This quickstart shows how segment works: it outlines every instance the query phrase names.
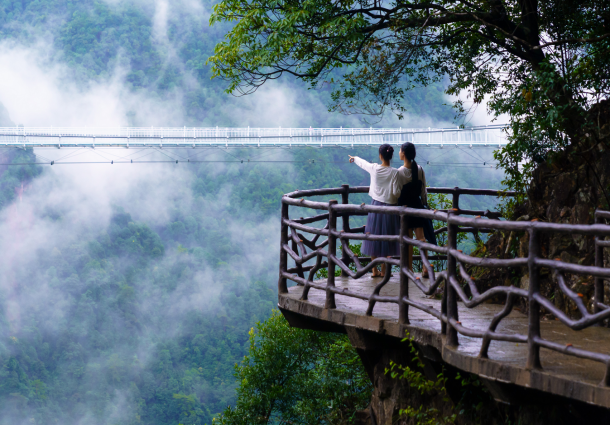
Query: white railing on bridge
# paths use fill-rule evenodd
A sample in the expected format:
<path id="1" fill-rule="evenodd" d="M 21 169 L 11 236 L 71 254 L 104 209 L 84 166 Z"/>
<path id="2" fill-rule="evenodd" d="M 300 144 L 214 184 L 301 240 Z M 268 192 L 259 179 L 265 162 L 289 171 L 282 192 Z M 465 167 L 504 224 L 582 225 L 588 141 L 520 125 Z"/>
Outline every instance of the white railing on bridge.
<path id="1" fill-rule="evenodd" d="M 192 147 L 224 146 L 229 147 L 252 146 L 266 147 L 275 146 L 312 146 L 321 147 L 375 145 L 383 143 L 400 144 L 409 141 L 422 145 L 436 146 L 455 145 L 501 146 L 506 144 L 504 129 L 506 125 L 490 125 L 486 126 L 459 128 L 356 128 L 239 128 L 214 127 L 210 128 L 168 127 L 79 128 L 75 127 L 0 127 L 0 145 L 20 147 L 127 147 L 147 146 Z"/>

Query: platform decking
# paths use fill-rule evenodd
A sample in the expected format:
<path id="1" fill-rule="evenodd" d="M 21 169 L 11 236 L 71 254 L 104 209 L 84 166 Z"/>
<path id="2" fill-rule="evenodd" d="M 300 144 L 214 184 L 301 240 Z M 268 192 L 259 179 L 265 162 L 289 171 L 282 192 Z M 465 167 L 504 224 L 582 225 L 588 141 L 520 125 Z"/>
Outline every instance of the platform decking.
<path id="1" fill-rule="evenodd" d="M 399 338 L 405 337 L 405 330 L 417 341 L 432 346 L 439 351 L 444 361 L 460 369 L 500 383 L 508 383 L 539 390 L 605 407 L 610 408 L 610 388 L 600 385 L 605 373 L 605 366 L 598 362 L 576 358 L 542 348 L 541 352 L 542 370 L 526 370 L 527 344 L 498 341 L 492 341 L 489 351 L 489 359 L 478 358 L 482 340 L 461 335 L 458 347 L 448 347 L 442 334 L 439 320 L 421 310 L 413 308 L 409 310 L 410 325 L 398 325 L 398 304 L 377 302 L 372 316 L 365 316 L 368 303 L 362 300 L 336 294 L 336 309 L 324 309 L 326 292 L 312 287 L 307 301 L 300 300 L 304 286 L 291 286 L 287 294 L 279 294 L 279 308 L 288 311 L 344 327 L 352 327 L 371 331 Z M 575 347 L 593 351 L 610 352 L 610 329 L 602 327 L 591 327 L 578 331 L 571 330 L 557 320 L 543 320 L 541 324 L 541 333 L 544 338 L 562 344 L 571 344 Z M 458 308 L 460 321 L 469 328 L 486 330 L 491 320 L 505 305 L 483 304 L 473 309 L 465 308 L 460 301 Z M 335 283 L 337 287 L 368 296 L 382 278 L 372 278 L 369 274 L 357 279 L 337 276 Z M 528 320 L 526 315 L 513 310 L 500 324 L 498 330 L 508 333 L 527 334 Z M 411 281 L 408 297 L 440 310 L 441 300 L 424 296 Z M 399 288 L 398 272 L 382 290 L 380 295 L 397 296 Z"/>
<path id="2" fill-rule="evenodd" d="M 610 248 L 610 211 L 595 210 L 595 224 L 577 224 L 498 220 L 501 213 L 461 209 L 459 203 L 460 195 L 503 196 L 500 192 L 484 189 L 430 188 L 429 192 L 452 195 L 452 209 L 432 210 L 393 206 L 354 205 L 349 203 L 349 194 L 367 193 L 369 188 L 343 186 L 339 188 L 299 190 L 282 197 L 281 244 L 278 286 L 279 306 L 291 325 L 304 328 L 347 333 L 353 346 L 370 354 L 382 352 L 384 346 L 401 351 L 400 341 L 407 330 L 433 371 L 443 363 L 477 375 L 498 400 L 508 401 L 532 397 L 546 398 L 549 393 L 610 409 L 610 305 L 606 303 L 605 285 L 610 279 L 610 272 L 604 250 Z M 521 255 L 470 256 L 458 248 L 458 234 L 483 232 L 508 232 L 528 236 L 528 250 Z M 575 264 L 543 255 L 541 240 L 546 235 L 576 235 L 586 242 L 586 248 L 594 251 L 595 265 Z M 528 276 L 527 288 L 519 286 L 493 286 L 483 291 L 470 274 L 476 269 L 511 269 L 519 275 Z M 401 232 L 397 235 L 376 235 L 366 232 L 365 227 L 351 228 L 350 216 L 362 216 L 372 213 L 399 216 Z M 368 240 L 400 244 L 400 256 L 372 259 L 355 254 L 348 244 Z M 446 241 L 441 246 L 408 237 L 409 217 L 419 217 L 436 222 L 437 234 L 446 233 Z M 560 309 L 540 290 L 542 271 L 551 275 L 558 290 L 568 299 L 575 316 Z M 423 281 L 409 267 L 409 245 L 429 252 L 420 258 L 434 281 Z M 593 280 L 594 295 L 589 299 L 572 288 L 570 281 L 574 276 Z M 371 268 L 383 264 L 398 270 L 391 280 L 370 277 Z M 341 201 L 311 201 L 304 198 L 341 195 Z M 328 279 L 313 282 L 313 278 L 320 269 L 327 269 Z M 428 260 L 447 260 L 436 273 Z M 442 289 L 442 301 L 426 296 Z M 520 314 L 516 305 L 528 305 L 526 314 Z M 491 300 L 503 300 L 503 305 L 491 304 Z M 289 287 L 288 281 L 300 285 Z M 334 277 L 340 269 L 342 277 Z"/>

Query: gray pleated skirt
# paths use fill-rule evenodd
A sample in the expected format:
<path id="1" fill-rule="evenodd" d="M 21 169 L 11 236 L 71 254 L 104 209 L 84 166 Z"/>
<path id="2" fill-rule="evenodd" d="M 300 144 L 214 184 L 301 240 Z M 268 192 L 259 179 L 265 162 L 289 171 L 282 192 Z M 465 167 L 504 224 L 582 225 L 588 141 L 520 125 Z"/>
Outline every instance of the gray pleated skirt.
<path id="1" fill-rule="evenodd" d="M 400 231 L 400 217 L 396 215 L 369 213 L 367 219 L 365 232 L 374 235 L 399 235 Z M 378 241 L 371 241 L 365 240 L 362 245 L 361 252 L 367 256 L 384 257 L 400 255 L 400 247 L 398 242 Z M 371 205 L 380 206 L 392 206 L 392 205 L 373 200 Z"/>

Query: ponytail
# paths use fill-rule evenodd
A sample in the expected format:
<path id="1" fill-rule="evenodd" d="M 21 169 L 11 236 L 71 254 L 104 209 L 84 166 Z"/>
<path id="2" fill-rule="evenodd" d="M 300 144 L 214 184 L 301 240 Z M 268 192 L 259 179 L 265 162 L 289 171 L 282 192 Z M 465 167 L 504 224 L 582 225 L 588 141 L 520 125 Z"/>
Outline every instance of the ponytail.
<path id="1" fill-rule="evenodd" d="M 419 180 L 418 171 L 418 165 L 416 161 L 414 160 L 412 160 L 411 169 L 412 180 L 414 181 Z"/>

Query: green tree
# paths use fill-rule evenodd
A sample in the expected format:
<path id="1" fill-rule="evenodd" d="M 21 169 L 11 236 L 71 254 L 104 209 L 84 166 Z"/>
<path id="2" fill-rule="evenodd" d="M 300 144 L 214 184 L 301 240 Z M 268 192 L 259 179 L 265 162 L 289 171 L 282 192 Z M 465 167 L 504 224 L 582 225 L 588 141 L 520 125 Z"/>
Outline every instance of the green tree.
<path id="1" fill-rule="evenodd" d="M 477 104 L 489 99 L 488 107 L 494 115 L 509 114 L 511 121 L 510 144 L 496 155 L 508 175 L 508 186 L 523 190 L 536 163 L 548 161 L 550 153 L 571 145 L 581 151 L 599 143 L 601 125 L 589 112 L 610 94 L 610 2 L 599 0 L 510 1 L 506 0 L 432 0 L 350 1 L 302 0 L 224 0 L 215 7 L 211 22 L 231 22 L 235 24 L 209 61 L 213 64 L 213 74 L 229 81 L 228 92 L 250 93 L 269 80 L 289 73 L 317 88 L 327 84 L 333 87 L 331 110 L 381 115 L 388 107 L 401 116 L 405 109 L 404 98 L 410 90 L 449 78 L 448 95 L 466 94 Z M 460 112 L 467 112 L 459 99 L 455 104 Z"/>
<path id="2" fill-rule="evenodd" d="M 32 148 L 26 149 L 13 149 L 0 155 L 0 162 L 4 163 L 0 168 L 2 171 L 0 177 L 0 208 L 7 206 L 18 196 L 22 195 L 32 181 L 42 173 L 42 168 L 38 165 L 31 164 L 37 161 Z M 18 165 L 20 164 L 28 164 L 26 165 Z"/>
<path id="3" fill-rule="evenodd" d="M 275 310 L 269 320 L 257 324 L 250 332 L 250 346 L 248 354 L 235 369 L 235 375 L 238 381 L 236 404 L 227 408 L 214 422 L 222 425 L 289 424 L 343 424 L 352 423 L 355 412 L 365 407 L 369 401 L 372 387 L 358 356 L 346 336 L 291 328 L 279 312 Z"/>

